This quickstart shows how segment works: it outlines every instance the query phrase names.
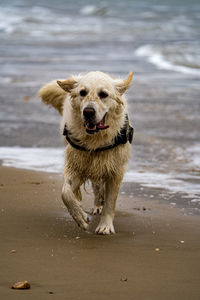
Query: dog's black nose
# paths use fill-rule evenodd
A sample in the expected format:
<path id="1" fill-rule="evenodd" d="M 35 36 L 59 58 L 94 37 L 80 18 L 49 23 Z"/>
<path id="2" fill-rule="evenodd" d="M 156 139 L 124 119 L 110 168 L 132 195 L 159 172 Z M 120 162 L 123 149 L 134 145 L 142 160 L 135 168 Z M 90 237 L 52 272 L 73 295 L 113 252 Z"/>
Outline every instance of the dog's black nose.
<path id="1" fill-rule="evenodd" d="M 90 118 L 94 117 L 95 113 L 95 111 L 93 107 L 85 107 L 83 111 L 83 114 L 86 119 L 92 119 Z"/>

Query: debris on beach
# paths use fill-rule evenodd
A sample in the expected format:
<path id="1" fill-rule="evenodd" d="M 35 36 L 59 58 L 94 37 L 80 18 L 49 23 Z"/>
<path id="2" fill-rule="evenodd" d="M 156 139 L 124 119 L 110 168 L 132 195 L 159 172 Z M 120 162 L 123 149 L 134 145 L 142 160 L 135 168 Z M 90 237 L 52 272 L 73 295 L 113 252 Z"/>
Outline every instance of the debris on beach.
<path id="1" fill-rule="evenodd" d="M 36 181 L 35 182 L 31 182 L 29 183 L 35 185 L 39 185 L 43 182 Z"/>
<path id="2" fill-rule="evenodd" d="M 183 240 L 181 240 L 180 243 L 183 244 L 186 242 Z"/>
<path id="3" fill-rule="evenodd" d="M 18 251 L 14 249 L 9 252 L 11 253 L 16 253 Z"/>
<path id="4" fill-rule="evenodd" d="M 143 206 L 144 207 L 134 207 L 133 209 L 137 211 L 148 211 L 146 210 L 150 211 L 151 209 L 152 208 L 147 208 Z"/>
<path id="5" fill-rule="evenodd" d="M 122 277 L 121 276 L 120 281 L 125 282 L 129 281 L 128 280 L 128 278 L 126 277 Z"/>
<path id="6" fill-rule="evenodd" d="M 135 207 L 132 209 L 139 211 L 140 211 L 140 207 Z"/>
<path id="7" fill-rule="evenodd" d="M 18 282 L 13 285 L 12 288 L 13 289 L 30 289 L 31 286 L 30 285 L 28 282 L 29 281 L 21 281 L 23 282 Z"/>
<path id="8" fill-rule="evenodd" d="M 160 251 L 160 248 L 155 248 L 156 253 L 157 252 Z"/>

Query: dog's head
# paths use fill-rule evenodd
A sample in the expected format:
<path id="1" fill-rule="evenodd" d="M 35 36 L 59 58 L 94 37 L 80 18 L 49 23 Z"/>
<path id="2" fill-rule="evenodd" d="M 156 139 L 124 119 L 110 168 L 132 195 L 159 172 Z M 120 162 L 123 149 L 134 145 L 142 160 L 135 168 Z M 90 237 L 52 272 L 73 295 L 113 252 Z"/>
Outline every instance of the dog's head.
<path id="1" fill-rule="evenodd" d="M 96 133 L 101 130 L 106 130 L 109 126 L 108 119 L 107 117 L 111 111 L 119 110 L 119 106 L 124 106 L 123 95 L 130 85 L 132 79 L 133 73 L 130 73 L 128 79 L 123 80 L 121 79 L 114 79 L 108 75 L 104 73 L 100 72 L 89 72 L 88 74 L 82 75 L 72 77 L 64 81 L 57 81 L 58 85 L 64 90 L 70 94 L 71 98 L 71 103 L 74 109 L 79 112 L 85 129 L 88 134 L 92 134 Z"/>

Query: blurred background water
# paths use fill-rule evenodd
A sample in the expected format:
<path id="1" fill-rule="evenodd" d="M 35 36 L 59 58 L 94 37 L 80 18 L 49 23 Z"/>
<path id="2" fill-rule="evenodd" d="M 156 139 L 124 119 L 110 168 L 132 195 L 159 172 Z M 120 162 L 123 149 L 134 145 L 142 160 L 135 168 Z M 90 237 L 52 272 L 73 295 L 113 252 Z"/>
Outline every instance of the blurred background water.
<path id="1" fill-rule="evenodd" d="M 200 86 L 200 0 L 187 1 L 183 0 L 119 0 L 98 1 L 46 0 L 0 0 L 0 133 L 1 158 L 4 163 L 12 151 L 15 163 L 21 148 L 2 148 L 15 146 L 41 148 L 45 148 L 43 159 L 50 153 L 49 159 L 53 162 L 52 149 L 63 147 L 59 132 L 60 117 L 54 110 L 42 105 L 36 95 L 40 86 L 52 79 L 67 78 L 71 74 L 96 70 L 107 72 L 115 76 L 127 77 L 130 70 L 134 72 L 133 84 L 128 93 L 130 118 L 135 128 L 135 140 L 133 144 L 132 158 L 129 164 L 126 180 L 139 182 L 173 189 L 199 205 L 200 193 Z M 56 171 L 57 152 L 55 152 L 55 165 L 50 167 Z"/>

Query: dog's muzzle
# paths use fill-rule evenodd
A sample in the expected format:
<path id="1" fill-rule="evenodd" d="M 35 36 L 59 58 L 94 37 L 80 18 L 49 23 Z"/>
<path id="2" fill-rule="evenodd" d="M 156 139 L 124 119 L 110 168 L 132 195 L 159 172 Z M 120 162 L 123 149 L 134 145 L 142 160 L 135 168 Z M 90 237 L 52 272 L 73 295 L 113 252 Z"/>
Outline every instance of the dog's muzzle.
<path id="1" fill-rule="evenodd" d="M 98 123 L 95 122 L 95 117 L 96 113 L 94 108 L 92 107 L 85 107 L 83 111 L 83 115 L 85 120 L 84 126 L 86 127 L 86 132 L 90 134 L 92 134 L 96 133 L 100 130 L 103 130 L 109 128 L 109 125 L 105 125 L 105 121 L 106 113 L 104 116 L 102 120 Z"/>

